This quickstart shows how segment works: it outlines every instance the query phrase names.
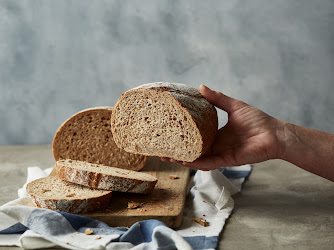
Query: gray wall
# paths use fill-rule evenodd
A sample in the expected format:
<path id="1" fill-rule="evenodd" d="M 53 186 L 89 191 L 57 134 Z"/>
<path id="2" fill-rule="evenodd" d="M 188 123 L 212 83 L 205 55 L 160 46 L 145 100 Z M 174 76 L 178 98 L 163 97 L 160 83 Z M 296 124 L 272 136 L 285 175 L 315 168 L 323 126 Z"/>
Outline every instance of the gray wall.
<path id="1" fill-rule="evenodd" d="M 334 2 L 326 0 L 289 0 L 269 1 L 265 0 L 245 1 L 154 1 L 26 1 L 0 0 L 0 144 L 51 144 L 54 133 L 61 123 L 74 113 L 85 108 L 102 105 L 113 105 L 124 91 L 143 83 L 157 81 L 169 81 L 182 82 L 195 87 L 202 83 L 255 106 L 276 117 L 298 124 L 334 133 L 334 14 Z M 222 116 L 221 122 L 226 121 L 226 116 Z"/>

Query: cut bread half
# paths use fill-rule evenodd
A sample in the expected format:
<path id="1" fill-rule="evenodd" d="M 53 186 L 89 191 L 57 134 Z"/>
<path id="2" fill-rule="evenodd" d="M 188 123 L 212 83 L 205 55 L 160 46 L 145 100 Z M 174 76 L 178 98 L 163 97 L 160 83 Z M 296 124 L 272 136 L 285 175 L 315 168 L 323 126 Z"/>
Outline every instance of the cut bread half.
<path id="1" fill-rule="evenodd" d="M 112 110 L 112 107 L 100 107 L 84 110 L 74 115 L 62 124 L 57 131 L 53 140 L 53 153 L 55 160 L 66 159 L 80 160 L 114 167 L 128 169 L 138 171 L 144 167 L 147 157 L 141 155 L 129 153 L 117 147 L 112 137 L 110 122 Z"/>
<path id="2" fill-rule="evenodd" d="M 122 94 L 121 98 L 117 102 L 112 112 L 111 123 L 111 128 L 115 143 L 121 148 L 128 152 L 151 156 L 167 157 L 182 161 L 192 162 L 205 153 L 210 147 L 213 142 L 217 132 L 218 126 L 218 121 L 217 112 L 214 106 L 210 103 L 200 94 L 198 90 L 183 84 L 162 82 L 158 83 L 145 84 Z"/>
<path id="3" fill-rule="evenodd" d="M 42 178 L 33 181 L 27 184 L 26 189 L 28 193 L 33 199 L 34 202 L 37 207 L 71 213 L 84 213 L 102 209 L 108 207 L 112 195 L 112 191 L 99 190 L 79 185 L 59 179 L 53 176 Z"/>
<path id="4" fill-rule="evenodd" d="M 95 164 L 86 162 L 66 159 L 68 160 L 60 160 L 56 162 L 56 171 L 57 177 L 67 181 L 90 187 L 107 190 L 114 191 L 136 193 L 148 193 L 152 191 L 157 182 L 157 178 L 145 173 L 110 167 L 99 164 Z"/>

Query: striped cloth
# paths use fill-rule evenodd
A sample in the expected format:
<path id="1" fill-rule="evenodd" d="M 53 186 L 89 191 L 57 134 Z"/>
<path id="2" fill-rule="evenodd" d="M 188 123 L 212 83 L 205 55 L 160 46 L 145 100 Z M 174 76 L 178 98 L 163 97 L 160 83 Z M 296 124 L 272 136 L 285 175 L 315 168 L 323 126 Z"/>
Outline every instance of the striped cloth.
<path id="1" fill-rule="evenodd" d="M 190 181 L 182 225 L 176 230 L 172 230 L 156 219 L 137 222 L 129 228 L 120 227 L 116 228 L 99 221 L 78 215 L 27 206 L 32 202 L 25 191 L 25 185 L 18 191 L 19 198 L 0 207 L 0 246 L 19 246 L 26 249 L 46 248 L 59 246 L 70 249 L 200 249 L 214 249 L 218 246 L 219 235 L 222 230 L 226 220 L 233 210 L 234 202 L 231 195 L 240 192 L 243 181 L 251 173 L 251 166 L 246 165 L 238 167 L 231 167 L 208 171 L 194 171 Z M 46 176 L 50 173 L 51 169 L 42 170 L 38 167 L 29 167 L 27 182 Z M 205 228 L 194 221 L 193 218 L 203 218 L 210 223 Z M 89 228 L 95 233 L 86 236 L 85 230 Z"/>

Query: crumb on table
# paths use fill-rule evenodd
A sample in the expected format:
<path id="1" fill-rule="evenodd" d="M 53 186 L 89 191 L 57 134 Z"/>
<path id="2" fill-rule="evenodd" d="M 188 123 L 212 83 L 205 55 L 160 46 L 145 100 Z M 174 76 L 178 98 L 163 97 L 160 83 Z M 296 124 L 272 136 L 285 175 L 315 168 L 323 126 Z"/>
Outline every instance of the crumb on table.
<path id="1" fill-rule="evenodd" d="M 205 227 L 209 226 L 209 221 L 208 223 L 205 219 L 201 218 L 194 218 L 193 221 L 200 224 L 201 225 Z"/>
<path id="2" fill-rule="evenodd" d="M 175 180 L 176 179 L 180 179 L 180 177 L 176 175 L 171 175 L 170 174 L 169 179 Z"/>
<path id="3" fill-rule="evenodd" d="M 92 230 L 89 228 L 88 227 L 85 231 L 86 236 L 87 235 L 89 235 L 93 234 L 93 230 Z"/>
<path id="4" fill-rule="evenodd" d="M 144 203 L 137 202 L 133 201 L 129 201 L 131 202 L 128 202 L 128 209 L 135 209 L 140 207 L 144 205 Z"/>

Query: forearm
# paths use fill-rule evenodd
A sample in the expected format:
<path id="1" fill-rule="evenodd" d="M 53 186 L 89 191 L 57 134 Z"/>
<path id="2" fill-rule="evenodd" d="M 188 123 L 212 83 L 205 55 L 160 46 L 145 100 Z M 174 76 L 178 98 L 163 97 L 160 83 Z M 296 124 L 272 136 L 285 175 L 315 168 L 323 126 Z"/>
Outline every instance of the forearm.
<path id="1" fill-rule="evenodd" d="M 334 182 L 334 135 L 320 131 L 295 125 L 287 122 L 282 122 L 282 128 L 278 135 L 281 146 L 280 147 L 278 158 L 288 161 L 301 168 L 330 180 Z"/>

